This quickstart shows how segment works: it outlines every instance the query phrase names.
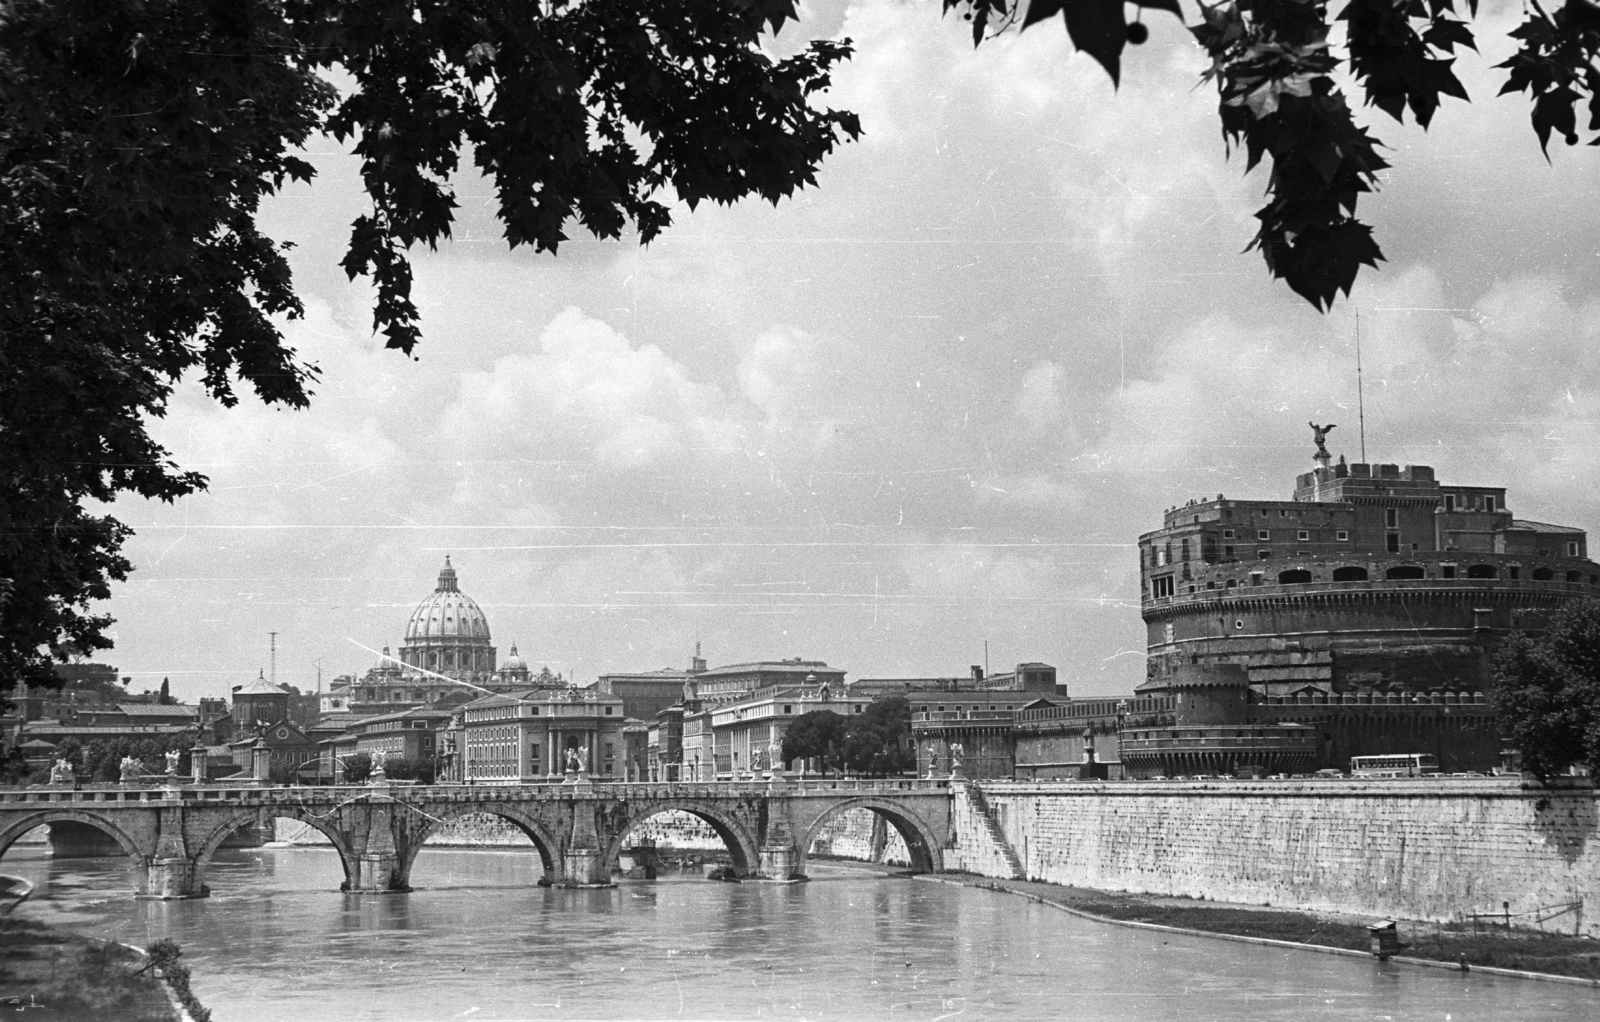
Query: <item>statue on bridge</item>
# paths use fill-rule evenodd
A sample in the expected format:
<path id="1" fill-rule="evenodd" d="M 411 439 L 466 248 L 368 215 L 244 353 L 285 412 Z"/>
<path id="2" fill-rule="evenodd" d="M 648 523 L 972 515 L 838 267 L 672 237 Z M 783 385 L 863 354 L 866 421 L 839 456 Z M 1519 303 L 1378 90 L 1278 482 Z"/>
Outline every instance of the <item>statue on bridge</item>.
<path id="1" fill-rule="evenodd" d="M 173 750 L 169 750 L 165 753 L 166 771 L 167 778 L 175 778 L 181 756 L 179 750 Z"/>
<path id="2" fill-rule="evenodd" d="M 568 773 L 588 773 L 588 763 L 587 748 L 580 746 L 572 746 L 566 750 L 566 769 Z"/>
<path id="3" fill-rule="evenodd" d="M 60 757 L 55 759 L 50 772 L 48 783 L 52 785 L 61 784 L 72 784 L 76 778 L 68 758 Z"/>
<path id="4" fill-rule="evenodd" d="M 960 776 L 964 754 L 963 744 L 954 742 L 949 744 L 950 774 L 952 778 Z"/>
<path id="5" fill-rule="evenodd" d="M 120 783 L 131 783 L 141 781 L 143 774 L 143 767 L 139 760 L 130 755 L 125 755 L 120 762 Z"/>

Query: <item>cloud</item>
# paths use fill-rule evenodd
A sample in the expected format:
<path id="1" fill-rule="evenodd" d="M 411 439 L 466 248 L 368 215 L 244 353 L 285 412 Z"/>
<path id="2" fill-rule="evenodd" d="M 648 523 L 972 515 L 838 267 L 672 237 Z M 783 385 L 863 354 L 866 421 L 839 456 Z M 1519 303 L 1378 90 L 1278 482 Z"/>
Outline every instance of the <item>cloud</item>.
<path id="1" fill-rule="evenodd" d="M 735 442 L 739 430 L 717 388 L 694 382 L 684 368 L 652 343 L 635 346 L 610 326 L 569 306 L 540 332 L 538 355 L 505 355 L 489 372 L 463 374 L 460 397 L 445 413 L 443 433 L 458 443 L 490 443 L 531 458 L 552 454 L 579 454 L 608 469 L 668 464 L 696 452 L 724 451 Z"/>

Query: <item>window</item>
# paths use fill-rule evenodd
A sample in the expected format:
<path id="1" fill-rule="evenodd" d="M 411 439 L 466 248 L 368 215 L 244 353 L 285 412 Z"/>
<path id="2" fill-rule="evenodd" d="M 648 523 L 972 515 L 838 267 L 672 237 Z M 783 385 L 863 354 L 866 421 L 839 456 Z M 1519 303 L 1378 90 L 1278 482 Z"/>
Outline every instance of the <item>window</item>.
<path id="1" fill-rule="evenodd" d="M 1297 541 L 1306 542 L 1310 540 L 1310 533 L 1306 530 L 1299 530 L 1297 533 Z"/>
<path id="2" fill-rule="evenodd" d="M 1270 541 L 1270 530 L 1258 530 L 1258 540 L 1263 542 Z"/>
<path id="3" fill-rule="evenodd" d="M 1250 577 L 1252 586 L 1258 586 L 1262 584 L 1263 574 L 1259 572 L 1252 572 Z"/>
<path id="4" fill-rule="evenodd" d="M 854 707 L 853 712 L 858 714 L 863 712 L 863 705 L 858 704 Z"/>
<path id="5" fill-rule="evenodd" d="M 1508 567 L 1508 577 L 1513 580 L 1520 579 L 1520 567 L 1514 565 Z"/>
<path id="6" fill-rule="evenodd" d="M 1498 577 L 1498 571 L 1495 566 L 1487 564 L 1478 564 L 1470 566 L 1467 573 L 1467 577 L 1472 578 L 1493 579 Z"/>
<path id="7" fill-rule="evenodd" d="M 1425 578 L 1424 569 L 1419 566 L 1411 565 L 1401 565 L 1387 570 L 1385 577 L 1389 580 L 1416 580 Z"/>
<path id="8" fill-rule="evenodd" d="M 1452 579 L 1456 577 L 1457 566 L 1454 564 L 1443 564 L 1441 567 L 1441 577 L 1447 579 Z"/>
<path id="9" fill-rule="evenodd" d="M 1484 510 L 1487 512 L 1495 512 L 1497 509 L 1497 500 L 1495 496 L 1487 494 L 1484 498 Z"/>
<path id="10" fill-rule="evenodd" d="M 1349 532 L 1346 530 L 1338 530 L 1336 533 L 1336 537 L 1337 541 L 1345 542 L 1349 540 Z"/>
<path id="11" fill-rule="evenodd" d="M 792 714 L 792 704 L 785 704 L 783 710 L 783 714 Z"/>
<path id="12" fill-rule="evenodd" d="M 1576 541 L 1568 541 L 1566 545 L 1567 553 L 1567 557 L 1580 557 L 1580 544 Z"/>
<path id="13" fill-rule="evenodd" d="M 1279 584 L 1304 584 L 1313 581 L 1310 571 L 1302 569 L 1291 569 L 1279 573 L 1278 578 Z"/>
<path id="14" fill-rule="evenodd" d="M 1262 560 L 1270 559 L 1271 555 L 1271 550 L 1258 550 L 1258 558 Z"/>
<path id="15" fill-rule="evenodd" d="M 1286 518 L 1289 513 L 1287 509 L 1280 509 L 1279 513 L 1281 518 Z"/>
<path id="16" fill-rule="evenodd" d="M 1225 545 L 1223 549 L 1225 558 L 1232 558 L 1235 556 L 1234 545 Z"/>
<path id="17" fill-rule="evenodd" d="M 1184 563 L 1190 560 L 1190 546 L 1188 538 L 1180 541 L 1180 551 L 1181 559 Z"/>
<path id="18" fill-rule="evenodd" d="M 1232 529 L 1224 529 L 1222 534 L 1224 539 L 1235 539 L 1235 531 Z"/>
<path id="19" fill-rule="evenodd" d="M 605 715 L 613 715 L 613 707 L 607 705 L 604 709 Z"/>
<path id="20" fill-rule="evenodd" d="M 1385 509 L 1385 523 L 1387 528 L 1394 529 L 1399 527 L 1398 516 L 1398 509 L 1393 508 Z"/>
<path id="21" fill-rule="evenodd" d="M 1396 533 L 1389 533 L 1386 537 L 1386 547 L 1389 552 L 1400 552 L 1400 536 Z"/>
<path id="22" fill-rule="evenodd" d="M 1152 599 L 1160 599 L 1170 597 L 1174 594 L 1173 576 L 1168 575 L 1152 579 Z"/>
<path id="23" fill-rule="evenodd" d="M 1225 588 L 1231 589 L 1237 586 L 1236 580 L 1232 579 L 1228 579 L 1225 584 Z"/>
<path id="24" fill-rule="evenodd" d="M 1369 576 L 1366 568 L 1357 566 L 1342 566 L 1334 569 L 1332 573 L 1332 580 L 1336 582 L 1367 581 Z"/>

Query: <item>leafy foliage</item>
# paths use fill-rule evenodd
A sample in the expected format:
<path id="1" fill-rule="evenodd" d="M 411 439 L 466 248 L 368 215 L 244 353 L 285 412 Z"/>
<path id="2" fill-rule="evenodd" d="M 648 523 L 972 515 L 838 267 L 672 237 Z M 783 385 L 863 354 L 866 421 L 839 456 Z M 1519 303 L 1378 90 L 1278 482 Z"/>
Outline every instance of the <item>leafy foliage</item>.
<path id="1" fill-rule="evenodd" d="M 1360 195 L 1375 190 L 1387 162 L 1376 153 L 1380 142 L 1359 125 L 1334 79 L 1346 61 L 1367 102 L 1401 122 L 1408 108 L 1418 124 L 1428 128 L 1444 96 L 1469 99 L 1452 66 L 1457 47 L 1476 48 L 1471 27 L 1458 16 L 1456 0 L 1353 0 L 1336 16 L 1348 26 L 1346 55 L 1337 54 L 1328 44 L 1329 22 L 1326 0 L 1222 0 L 1214 5 L 1199 3 L 1201 22 L 1188 28 L 1213 61 L 1203 78 L 1218 87 L 1223 134 L 1228 148 L 1243 147 L 1249 172 L 1265 159 L 1271 161 L 1266 205 L 1256 214 L 1261 226 L 1247 248 L 1259 249 L 1270 272 L 1320 310 L 1328 309 L 1341 291 L 1347 296 L 1362 266 L 1376 267 L 1383 256 L 1370 227 L 1355 216 Z M 1570 145 L 1576 143 L 1576 108 L 1587 93 L 1590 132 L 1600 132 L 1600 4 L 1595 0 L 1569 0 L 1553 17 L 1532 0 L 1528 19 L 1511 34 L 1523 44 L 1517 54 L 1500 66 L 1511 71 L 1502 92 L 1527 91 L 1533 98 L 1532 124 L 1543 148 L 1554 131 Z M 1146 38 L 1142 23 L 1128 24 L 1122 0 L 1030 0 L 1022 24 L 1023 29 L 1060 13 L 1075 46 L 1095 58 L 1118 85 L 1124 44 Z M 1012 24 L 1024 0 L 944 0 L 944 10 L 960 9 L 973 26 L 974 44 Z M 1137 8 L 1153 7 L 1183 17 L 1175 0 L 1130 0 Z M 1477 0 L 1464 0 L 1468 17 L 1477 14 Z"/>
<path id="2" fill-rule="evenodd" d="M 1600 132 L 1600 70 L 1596 66 L 1596 57 L 1600 50 L 1600 6 L 1590 0 L 1569 0 L 1552 17 L 1536 0 L 1532 0 L 1527 20 L 1510 34 L 1522 43 L 1517 53 L 1499 66 L 1510 71 L 1501 93 L 1527 91 L 1533 99 L 1532 125 L 1547 155 L 1550 133 L 1559 133 L 1568 146 L 1578 144 L 1576 109 L 1588 92 L 1589 132 Z M 1587 144 L 1600 146 L 1600 133 Z"/>
<path id="3" fill-rule="evenodd" d="M 855 116 L 814 105 L 850 44 L 823 40 L 782 61 L 766 55 L 758 38 L 796 16 L 794 0 L 59 0 L 12 0 L 0 18 L 0 337 L 0 520 L 0 692 L 22 683 L 51 684 L 50 662 L 108 647 L 108 617 L 91 611 L 129 571 L 123 523 L 85 508 L 127 492 L 169 501 L 204 487 L 204 476 L 180 470 L 144 428 L 148 417 L 162 415 L 175 383 L 191 372 L 226 406 L 248 385 L 262 401 L 303 407 L 317 372 L 284 344 L 278 322 L 302 314 L 282 247 L 261 233 L 254 218 L 262 198 L 314 172 L 293 150 L 321 130 L 353 143 L 373 209 L 354 223 L 345 268 L 376 283 L 375 329 L 408 355 L 420 339 L 407 250 L 449 237 L 456 202 L 451 182 L 464 149 L 495 186 L 508 243 L 555 252 L 570 220 L 607 239 L 634 228 L 645 243 L 671 223 L 665 193 L 694 205 L 758 195 L 773 202 L 814 181 L 819 160 L 860 130 Z M 342 98 L 320 75 L 336 66 L 354 79 Z"/>
<path id="4" fill-rule="evenodd" d="M 836 769 L 877 776 L 900 773 L 916 766 L 910 728 L 910 705 L 903 697 L 891 697 L 870 703 L 861 713 L 845 716 L 830 710 L 811 711 L 796 718 L 784 733 L 780 760 L 786 764 L 801 759 L 816 759 L 823 770 Z"/>
<path id="5" fill-rule="evenodd" d="M 93 782 L 113 782 L 121 779 L 121 763 L 124 757 L 131 756 L 138 761 L 146 775 L 164 775 L 166 767 L 165 753 L 170 750 L 181 752 L 177 770 L 180 776 L 190 775 L 191 769 L 189 750 L 195 738 L 191 732 L 170 735 L 162 738 L 141 739 L 121 738 L 92 740 L 82 750 L 81 768 Z M 57 754 L 64 754 L 65 741 Z"/>
<path id="6" fill-rule="evenodd" d="M 365 752 L 353 754 L 344 759 L 343 779 L 344 783 L 357 784 L 364 783 L 370 778 L 373 765 L 371 756 Z"/>
<path id="7" fill-rule="evenodd" d="M 1600 765 L 1600 600 L 1586 599 L 1567 603 L 1550 617 L 1545 631 L 1538 636 L 1512 635 L 1497 652 L 1491 682 L 1491 698 L 1502 729 L 1522 755 L 1523 768 L 1542 780 L 1566 772 L 1569 765 L 1583 760 Z"/>
<path id="8" fill-rule="evenodd" d="M 829 768 L 842 769 L 846 727 L 845 718 L 832 710 L 816 710 L 800 715 L 789 726 L 783 735 L 781 759 L 784 764 L 803 759 L 818 760 L 824 775 Z"/>
<path id="9" fill-rule="evenodd" d="M 850 771 L 871 776 L 893 775 L 916 769 L 916 759 L 910 724 L 911 714 L 910 703 L 903 697 L 895 696 L 874 701 L 860 713 L 849 718 L 843 745 L 843 762 Z"/>

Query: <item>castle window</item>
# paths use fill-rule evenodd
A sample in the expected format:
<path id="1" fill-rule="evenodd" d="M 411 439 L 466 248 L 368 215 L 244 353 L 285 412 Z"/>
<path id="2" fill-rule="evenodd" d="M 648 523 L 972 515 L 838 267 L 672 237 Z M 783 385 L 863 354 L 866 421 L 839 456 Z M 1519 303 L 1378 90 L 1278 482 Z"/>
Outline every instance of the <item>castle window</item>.
<path id="1" fill-rule="evenodd" d="M 1568 557 L 1580 557 L 1580 544 L 1576 541 L 1568 541 L 1566 545 Z"/>
<path id="2" fill-rule="evenodd" d="M 1444 494 L 1444 508 L 1446 512 L 1454 512 L 1456 509 L 1456 494 Z"/>
<path id="3" fill-rule="evenodd" d="M 1540 567 L 1533 570 L 1531 578 L 1540 581 L 1544 581 L 1553 580 L 1554 573 L 1549 567 Z"/>
<path id="4" fill-rule="evenodd" d="M 1271 550 L 1258 550 L 1258 558 L 1262 560 L 1270 559 L 1271 555 Z"/>
<path id="5" fill-rule="evenodd" d="M 1287 517 L 1289 513 L 1287 509 L 1280 509 L 1279 514 L 1280 512 L 1280 517 L 1285 518 Z"/>
<path id="6" fill-rule="evenodd" d="M 1336 533 L 1336 540 L 1343 542 L 1349 540 L 1349 532 L 1346 530 L 1338 530 Z"/>
<path id="7" fill-rule="evenodd" d="M 1343 566 L 1333 569 L 1332 580 L 1336 582 L 1367 581 L 1369 576 L 1366 568 L 1358 566 Z"/>
<path id="8" fill-rule="evenodd" d="M 1180 550 L 1181 560 L 1185 562 L 1189 561 L 1190 557 L 1190 547 L 1188 539 L 1184 539 L 1180 541 Z"/>
<path id="9" fill-rule="evenodd" d="M 1580 583 L 1582 580 L 1582 574 L 1576 571 L 1569 571 L 1566 575 L 1566 581 L 1569 583 Z"/>
<path id="10" fill-rule="evenodd" d="M 1262 584 L 1263 578 L 1263 574 L 1259 572 L 1251 572 L 1251 584 L 1254 586 L 1258 586 Z"/>
<path id="11" fill-rule="evenodd" d="M 1520 575 L 1520 566 L 1508 566 L 1508 577 L 1513 580 L 1519 579 Z"/>
<path id="12" fill-rule="evenodd" d="M 1398 516 L 1398 509 L 1393 508 L 1385 509 L 1385 523 L 1387 528 L 1393 529 L 1399 527 Z"/>
<path id="13" fill-rule="evenodd" d="M 1228 558 L 1233 558 L 1235 555 L 1234 546 L 1230 545 L 1226 545 L 1224 548 L 1224 556 Z"/>
<path id="14" fill-rule="evenodd" d="M 1157 599 L 1171 597 L 1174 593 L 1174 584 L 1172 576 L 1167 575 L 1152 579 L 1152 598 Z"/>
<path id="15" fill-rule="evenodd" d="M 1270 541 L 1270 530 L 1258 530 L 1258 540 L 1263 542 Z"/>
<path id="16" fill-rule="evenodd" d="M 1494 565 L 1484 564 L 1479 564 L 1468 567 L 1467 578 L 1493 579 L 1498 577 L 1498 570 Z"/>
<path id="17" fill-rule="evenodd" d="M 1386 537 L 1386 547 L 1389 552 L 1400 552 L 1400 536 L 1396 533 L 1389 533 Z"/>
<path id="18" fill-rule="evenodd" d="M 1229 589 L 1235 588 L 1237 584 L 1236 580 L 1232 579 L 1228 579 L 1226 582 L 1225 587 Z"/>
<path id="19" fill-rule="evenodd" d="M 1301 542 L 1309 541 L 1310 537 L 1309 531 L 1305 530 L 1299 530 L 1297 533 L 1297 540 Z"/>
<path id="20" fill-rule="evenodd" d="M 1456 577 L 1458 567 L 1454 564 L 1443 564 L 1441 567 L 1441 577 L 1447 579 L 1452 579 Z"/>
<path id="21" fill-rule="evenodd" d="M 1235 539 L 1235 531 L 1232 529 L 1224 529 L 1222 534 L 1224 539 Z"/>
<path id="22" fill-rule="evenodd" d="M 1385 578 L 1389 580 L 1412 580 L 1423 579 L 1425 575 L 1424 569 L 1419 566 L 1411 565 L 1400 565 L 1387 570 Z"/>
<path id="23" fill-rule="evenodd" d="M 1278 578 L 1279 584 L 1305 584 L 1313 581 L 1310 571 L 1302 569 L 1291 569 L 1279 573 Z"/>
<path id="24" fill-rule="evenodd" d="M 1487 494 L 1484 498 L 1484 510 L 1487 512 L 1495 512 L 1497 509 L 1497 501 L 1495 496 Z"/>

